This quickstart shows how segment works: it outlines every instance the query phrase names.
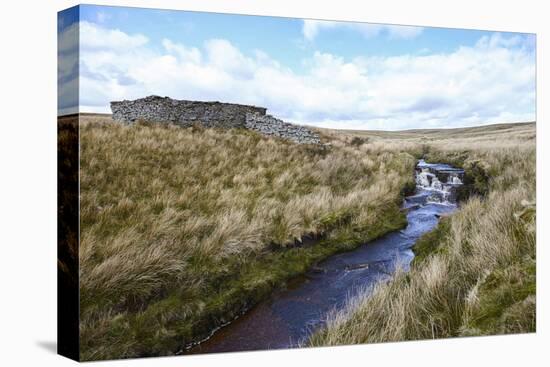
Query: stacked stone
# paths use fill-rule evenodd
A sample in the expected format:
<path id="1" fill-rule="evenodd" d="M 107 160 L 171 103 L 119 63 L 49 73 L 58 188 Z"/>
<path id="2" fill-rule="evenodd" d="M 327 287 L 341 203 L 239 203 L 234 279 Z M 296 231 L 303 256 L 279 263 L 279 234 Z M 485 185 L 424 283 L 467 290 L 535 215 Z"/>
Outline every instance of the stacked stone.
<path id="1" fill-rule="evenodd" d="M 144 98 L 131 101 L 127 100 L 115 102 L 111 102 L 112 118 L 115 120 L 127 123 L 133 123 L 139 120 L 157 122 L 167 122 L 186 127 L 194 124 L 198 124 L 208 127 L 231 128 L 245 128 L 246 113 L 266 114 L 266 108 L 245 105 L 215 102 L 207 102 L 180 100 L 176 100 L 166 97 L 150 96 Z"/>
<path id="2" fill-rule="evenodd" d="M 246 113 L 246 128 L 260 133 L 267 136 L 274 136 L 290 140 L 296 143 L 303 144 L 320 144 L 320 139 L 318 135 L 306 127 L 285 122 L 270 115 L 265 115 L 254 113 Z"/>
<path id="3" fill-rule="evenodd" d="M 140 99 L 134 100 L 115 101 L 111 102 L 112 119 L 130 124 L 140 120 L 152 122 L 171 123 L 184 127 L 198 124 L 208 128 L 247 128 L 268 136 L 274 136 L 286 139 L 302 144 L 320 144 L 320 139 L 318 135 L 306 127 L 285 122 L 270 115 L 266 115 L 266 108 L 253 106 L 227 103 L 175 100 L 168 97 L 151 96 Z"/>

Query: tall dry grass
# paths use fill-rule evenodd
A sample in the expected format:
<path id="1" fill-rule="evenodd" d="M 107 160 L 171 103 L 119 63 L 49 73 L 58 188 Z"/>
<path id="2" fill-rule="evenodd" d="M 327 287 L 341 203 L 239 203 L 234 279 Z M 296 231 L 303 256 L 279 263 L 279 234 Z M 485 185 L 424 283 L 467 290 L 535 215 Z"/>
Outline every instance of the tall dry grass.
<path id="1" fill-rule="evenodd" d="M 467 168 L 479 167 L 488 177 L 486 197 L 472 197 L 451 217 L 447 219 L 445 229 L 435 243 L 431 254 L 413 266 L 409 273 L 397 273 L 394 279 L 350 300 L 346 308 L 329 316 L 326 328 L 311 336 L 309 344 L 315 346 L 441 338 L 465 335 L 487 335 L 509 333 L 534 332 L 536 323 L 535 290 L 535 212 L 535 125 L 531 124 L 507 129 L 483 130 L 477 134 L 457 135 L 440 131 L 428 140 L 418 132 L 407 139 L 424 145 L 430 159 L 458 163 Z"/>
<path id="2" fill-rule="evenodd" d="M 244 271 L 261 273 L 262 269 L 249 269 L 256 260 L 292 252 L 304 237 L 313 234 L 337 235 L 344 230 L 385 228 L 389 215 L 398 216 L 400 190 L 412 177 L 413 157 L 402 149 L 390 150 L 375 144 L 350 144 L 346 137 L 332 138 L 332 148 L 298 145 L 279 140 L 263 138 L 253 132 L 173 127 L 154 124 L 121 125 L 101 118 L 81 121 L 80 197 L 81 201 L 80 287 L 82 359 L 91 359 L 164 354 L 177 347 L 171 342 L 165 345 L 165 340 L 179 340 L 180 345 L 194 333 L 186 328 L 208 319 L 212 308 L 222 309 L 228 297 L 217 300 L 218 292 L 254 288 L 275 282 L 273 274 L 263 274 L 244 286 L 238 281 Z M 289 268 L 303 266 L 306 255 L 289 255 L 285 265 Z M 272 273 L 283 272 L 274 262 Z"/>

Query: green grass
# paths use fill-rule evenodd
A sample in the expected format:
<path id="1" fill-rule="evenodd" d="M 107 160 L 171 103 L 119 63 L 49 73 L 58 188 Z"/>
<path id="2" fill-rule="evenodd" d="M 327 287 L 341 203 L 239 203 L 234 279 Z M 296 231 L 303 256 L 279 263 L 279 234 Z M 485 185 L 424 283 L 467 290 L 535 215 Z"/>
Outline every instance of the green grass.
<path id="1" fill-rule="evenodd" d="M 412 263 L 415 265 L 419 264 L 431 255 L 440 252 L 444 250 L 441 245 L 450 231 L 450 222 L 449 218 L 442 217 L 436 227 L 436 228 L 420 237 L 414 245 L 413 250 L 415 256 Z"/>
<path id="2" fill-rule="evenodd" d="M 426 339 L 463 336 L 534 332 L 536 327 L 536 259 L 535 150 L 535 124 L 518 124 L 507 126 L 501 125 L 451 131 L 421 131 L 401 133 L 397 138 L 394 133 L 366 135 L 390 146 L 399 142 L 404 146 L 420 145 L 422 153 L 428 160 L 451 163 L 466 169 L 465 190 L 459 210 L 450 217 L 443 218 L 438 227 L 422 237 L 414 247 L 416 258 L 409 274 L 399 273 L 389 282 L 378 285 L 374 292 L 350 299 L 346 308 L 329 316 L 326 328 L 318 331 L 311 336 L 308 344 L 315 346 Z"/>
<path id="3" fill-rule="evenodd" d="M 189 304 L 184 295 L 174 293 L 148 306 L 146 310 L 129 318 L 117 320 L 118 326 L 112 335 L 113 342 L 125 345 L 132 343 L 132 351 L 138 355 L 165 355 L 175 351 L 182 347 L 181 340 L 193 341 L 206 337 L 212 329 L 231 320 L 242 312 L 268 296 L 274 289 L 285 287 L 287 281 L 303 273 L 315 263 L 339 252 L 352 250 L 360 244 L 380 236 L 387 232 L 401 228 L 406 224 L 404 217 L 392 209 L 388 214 L 387 222 L 382 226 L 362 232 L 340 231 L 331 239 L 325 239 L 310 247 L 298 247 L 269 254 L 264 258 L 253 261 L 238 269 L 232 269 L 231 264 L 225 264 L 224 271 L 240 274 L 238 278 L 227 277 L 221 274 L 215 285 L 205 289 L 194 297 L 197 301 L 196 307 L 198 311 L 194 318 L 180 317 L 179 310 L 189 309 Z M 126 350 L 110 350 L 115 354 L 125 354 Z M 172 316 L 166 319 L 167 314 Z"/>
<path id="4" fill-rule="evenodd" d="M 533 331 L 535 316 L 535 205 L 534 124 L 523 124 L 448 131 L 435 130 L 391 133 L 356 133 L 321 131 L 323 139 L 331 142 L 331 148 L 298 145 L 241 130 L 185 129 L 154 124 L 118 125 L 101 116 L 81 123 L 81 178 L 80 311 L 81 359 L 86 360 L 168 355 L 208 335 L 212 330 L 264 298 L 319 261 L 406 225 L 400 206 L 402 197 L 414 189 L 413 167 L 418 157 L 450 163 L 466 168 L 464 200 L 458 213 L 442 220 L 440 227 L 423 237 L 415 247 L 417 258 L 410 274 L 398 274 L 393 281 L 379 286 L 372 297 L 359 297 L 351 301 L 346 310 L 331 317 L 327 329 L 312 336 L 311 345 L 325 345 Z"/>
<path id="5" fill-rule="evenodd" d="M 161 355 L 168 355 L 205 336 L 218 326 L 228 321 L 319 261 L 337 252 L 349 250 L 362 243 L 405 225 L 405 217 L 400 208 L 404 186 L 410 186 L 415 158 L 401 150 L 388 151 L 369 144 L 351 144 L 345 139 L 331 139 L 332 148 L 291 144 L 282 140 L 268 139 L 247 131 L 192 128 L 187 129 L 151 124 L 125 126 L 107 121 L 83 122 L 81 132 L 81 243 L 80 253 L 81 359 L 86 360 Z M 303 240 L 314 237 L 318 241 L 302 245 Z"/>
<path id="6" fill-rule="evenodd" d="M 491 335 L 513 333 L 521 333 L 527 331 L 535 331 L 536 325 L 535 301 L 536 287 L 536 265 L 534 259 L 527 257 L 518 262 L 490 273 L 484 281 L 480 284 L 477 304 L 470 310 L 471 314 L 460 335 Z"/>

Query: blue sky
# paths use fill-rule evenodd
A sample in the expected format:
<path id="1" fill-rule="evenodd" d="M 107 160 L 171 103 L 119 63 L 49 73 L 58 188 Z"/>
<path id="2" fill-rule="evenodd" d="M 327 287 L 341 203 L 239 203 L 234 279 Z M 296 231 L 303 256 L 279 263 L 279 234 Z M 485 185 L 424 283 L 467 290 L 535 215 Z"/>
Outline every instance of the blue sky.
<path id="1" fill-rule="evenodd" d="M 347 58 L 367 55 L 392 56 L 429 50 L 433 52 L 446 52 L 451 51 L 462 45 L 474 45 L 481 36 L 492 33 L 486 31 L 434 28 L 424 28 L 422 35 L 413 41 L 397 38 L 387 43 L 387 37 L 373 37 L 367 40 L 359 33 L 345 28 L 319 34 L 312 42 L 303 42 L 302 28 L 304 23 L 302 19 L 241 15 L 118 7 L 92 6 L 83 6 L 81 12 L 81 19 L 93 23 L 99 23 L 112 28 L 119 29 L 129 34 L 141 33 L 150 38 L 152 47 L 160 47 L 162 39 L 167 38 L 180 41 L 190 46 L 198 47 L 208 39 L 224 37 L 244 52 L 259 48 L 271 55 L 277 55 L 278 60 L 291 67 L 300 67 L 300 60 L 313 51 L 328 52 Z"/>
<path id="2" fill-rule="evenodd" d="M 294 122 L 334 128 L 375 129 L 394 129 L 467 126 L 489 123 L 535 120 L 535 36 L 530 34 L 308 20 L 285 18 L 86 5 L 60 14 L 60 48 L 71 28 L 77 28 L 80 41 L 79 108 L 81 112 L 109 112 L 108 102 L 112 100 L 139 98 L 149 94 L 167 95 L 175 98 L 213 100 L 261 105 L 268 108 L 268 112 Z M 59 82 L 61 91 L 71 74 L 65 74 Z M 59 105 L 60 112 L 71 110 L 69 102 Z M 65 52 L 62 58 L 71 59 Z"/>

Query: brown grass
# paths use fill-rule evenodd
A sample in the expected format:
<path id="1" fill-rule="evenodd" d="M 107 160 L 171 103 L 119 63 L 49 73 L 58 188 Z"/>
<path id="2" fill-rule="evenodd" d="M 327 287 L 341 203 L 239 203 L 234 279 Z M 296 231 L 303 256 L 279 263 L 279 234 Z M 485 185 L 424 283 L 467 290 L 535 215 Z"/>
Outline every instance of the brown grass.
<path id="1" fill-rule="evenodd" d="M 88 116 L 81 121 L 81 241 L 80 248 L 81 356 L 84 360 L 170 354 L 222 322 L 233 313 L 260 299 L 289 278 L 302 272 L 314 262 L 403 225 L 399 207 L 401 191 L 411 181 L 415 157 L 425 153 L 432 159 L 464 166 L 471 175 L 473 191 L 485 196 L 472 198 L 452 217 L 437 242 L 437 250 L 415 265 L 409 274 L 398 274 L 393 281 L 378 286 L 371 297 L 354 297 L 345 311 L 333 314 L 326 329 L 312 336 L 311 345 L 327 345 L 532 331 L 535 323 L 535 231 L 535 167 L 534 124 L 508 125 L 449 131 L 434 130 L 392 133 L 319 131 L 332 148 L 298 145 L 240 130 L 225 131 L 196 128 L 184 129 L 154 124 L 120 125 L 103 116 Z M 300 246 L 302 240 L 313 235 L 326 238 L 312 246 Z"/>
<path id="2" fill-rule="evenodd" d="M 521 124 L 513 126 L 484 127 L 466 131 L 412 132 L 406 137 L 395 138 L 392 134 L 378 134 L 370 139 L 386 140 L 391 143 L 404 138 L 410 143 L 422 144 L 430 160 L 447 161 L 489 176 L 485 197 L 472 197 L 450 218 L 431 255 L 416 263 L 408 274 L 398 273 L 392 281 L 379 285 L 370 293 L 351 299 L 344 310 L 332 313 L 328 319 L 327 328 L 312 335 L 308 344 L 316 346 L 440 338 L 467 335 L 489 335 L 507 333 L 533 332 L 535 328 L 535 166 L 535 124 Z M 483 187 L 483 179 L 474 183 Z"/>
<path id="3" fill-rule="evenodd" d="M 300 271 L 313 259 L 307 249 L 300 253 L 294 250 L 304 237 L 311 234 L 337 238 L 379 235 L 395 227 L 402 187 L 412 179 L 413 157 L 402 149 L 389 150 L 378 144 L 349 144 L 346 138 L 332 138 L 332 148 L 298 145 L 279 140 L 263 138 L 255 133 L 237 130 L 229 131 L 195 128 L 185 129 L 154 124 L 120 125 L 100 115 L 81 120 L 81 216 L 80 285 L 82 358 L 89 359 L 165 354 L 196 337 L 196 325 L 209 319 L 213 309 L 222 310 L 230 295 L 217 299 L 220 285 L 224 285 L 224 292 L 240 289 L 240 298 L 266 284 L 271 287 L 281 279 Z M 268 272 L 250 265 L 275 256 L 284 260 L 268 260 L 273 269 Z M 317 257 L 328 256 L 331 251 L 319 249 Z"/>

